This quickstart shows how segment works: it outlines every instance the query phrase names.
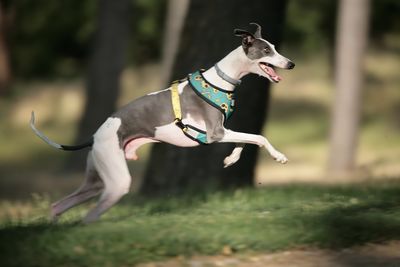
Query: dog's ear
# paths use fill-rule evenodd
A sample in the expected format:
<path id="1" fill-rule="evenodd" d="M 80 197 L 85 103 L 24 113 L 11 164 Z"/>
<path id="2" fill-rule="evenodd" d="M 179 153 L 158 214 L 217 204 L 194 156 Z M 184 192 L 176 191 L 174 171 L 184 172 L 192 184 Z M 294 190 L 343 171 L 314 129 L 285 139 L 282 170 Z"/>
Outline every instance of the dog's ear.
<path id="1" fill-rule="evenodd" d="M 255 39 L 254 35 L 249 32 L 245 30 L 239 29 L 234 29 L 234 34 L 237 36 L 242 37 L 242 44 L 243 48 L 247 51 L 248 47 L 250 47 L 253 43 Z"/>
<path id="2" fill-rule="evenodd" d="M 257 38 L 262 38 L 261 33 L 261 26 L 259 24 L 252 22 L 254 23 L 250 23 L 250 25 L 252 25 L 256 26 L 256 32 L 255 30 L 254 37 Z"/>

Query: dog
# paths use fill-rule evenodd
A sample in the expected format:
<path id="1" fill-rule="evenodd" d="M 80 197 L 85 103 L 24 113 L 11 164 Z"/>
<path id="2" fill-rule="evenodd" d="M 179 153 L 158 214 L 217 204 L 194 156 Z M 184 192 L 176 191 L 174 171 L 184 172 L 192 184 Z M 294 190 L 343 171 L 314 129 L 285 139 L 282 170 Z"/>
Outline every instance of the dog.
<path id="1" fill-rule="evenodd" d="M 257 74 L 266 78 L 272 82 L 278 83 L 282 78 L 275 72 L 274 67 L 286 69 L 293 69 L 295 64 L 277 52 L 274 45 L 261 37 L 261 26 L 255 23 L 250 23 L 257 28 L 254 34 L 242 29 L 235 29 L 233 34 L 242 38 L 242 44 L 227 55 L 214 66 L 204 71 L 198 71 L 190 75 L 186 79 L 174 82 L 171 87 L 160 91 L 148 94 L 131 102 L 117 111 L 106 120 L 95 133 L 88 142 L 80 145 L 72 146 L 60 145 L 50 140 L 34 126 L 35 117 L 32 111 L 30 126 L 37 135 L 47 143 L 56 148 L 71 151 L 91 147 L 87 159 L 86 177 L 82 185 L 73 193 L 51 205 L 51 217 L 54 221 L 67 210 L 89 199 L 101 194 L 100 198 L 96 206 L 88 212 L 83 222 L 88 223 L 98 220 L 100 216 L 117 202 L 129 191 L 131 179 L 126 160 L 137 160 L 136 150 L 141 146 L 148 143 L 164 142 L 182 147 L 194 147 L 201 144 L 222 143 L 235 143 L 235 147 L 230 155 L 224 159 L 224 167 L 228 167 L 238 161 L 245 144 L 254 144 L 265 148 L 275 160 L 283 164 L 288 161 L 285 155 L 275 149 L 264 136 L 233 131 L 225 128 L 224 123 L 229 117 L 234 108 L 234 89 L 240 82 L 240 78 L 250 73 Z"/>

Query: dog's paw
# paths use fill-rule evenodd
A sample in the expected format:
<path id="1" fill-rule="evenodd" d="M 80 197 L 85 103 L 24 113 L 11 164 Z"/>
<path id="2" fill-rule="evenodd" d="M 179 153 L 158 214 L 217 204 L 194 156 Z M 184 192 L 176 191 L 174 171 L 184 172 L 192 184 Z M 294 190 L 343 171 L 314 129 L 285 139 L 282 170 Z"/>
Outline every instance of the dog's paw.
<path id="1" fill-rule="evenodd" d="M 54 202 L 53 204 L 51 204 L 49 215 L 49 220 L 53 223 L 57 223 L 60 215 L 58 209 L 57 210 L 57 206 Z"/>
<path id="2" fill-rule="evenodd" d="M 224 160 L 224 168 L 226 168 L 233 165 L 234 164 L 240 159 L 240 155 L 238 158 L 236 155 L 229 155 L 231 156 L 227 156 Z"/>
<path id="3" fill-rule="evenodd" d="M 286 164 L 288 161 L 287 157 L 285 155 L 278 151 L 274 151 L 271 155 L 277 162 L 284 164 Z"/>

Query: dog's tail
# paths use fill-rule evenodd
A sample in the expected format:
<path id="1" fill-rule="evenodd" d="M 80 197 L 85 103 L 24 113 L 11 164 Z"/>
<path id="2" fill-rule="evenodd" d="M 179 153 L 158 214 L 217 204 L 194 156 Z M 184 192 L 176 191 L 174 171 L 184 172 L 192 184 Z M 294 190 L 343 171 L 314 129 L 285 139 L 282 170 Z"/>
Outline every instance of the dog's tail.
<path id="1" fill-rule="evenodd" d="M 82 149 L 86 147 L 91 147 L 93 144 L 93 137 L 88 141 L 82 144 L 76 145 L 62 145 L 54 142 L 47 137 L 35 127 L 34 123 L 35 121 L 35 116 L 33 111 L 32 110 L 30 124 L 31 129 L 35 132 L 36 135 L 48 144 L 60 150 L 73 151 Z"/>

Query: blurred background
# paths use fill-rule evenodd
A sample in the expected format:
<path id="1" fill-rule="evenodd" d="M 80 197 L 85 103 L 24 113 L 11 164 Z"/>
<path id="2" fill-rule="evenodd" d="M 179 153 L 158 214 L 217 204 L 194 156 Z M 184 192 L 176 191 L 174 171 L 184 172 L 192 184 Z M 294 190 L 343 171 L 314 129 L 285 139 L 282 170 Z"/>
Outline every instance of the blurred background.
<path id="1" fill-rule="evenodd" d="M 280 53 L 294 61 L 297 67 L 292 70 L 277 70 L 283 81 L 272 86 L 266 79 L 249 75 L 238 89 L 238 109 L 227 126 L 233 130 L 260 133 L 266 136 L 275 147 L 290 159 L 287 165 L 277 164 L 266 152 L 250 145 L 246 147 L 239 162 L 228 169 L 223 169 L 223 160 L 233 148 L 234 144 L 216 145 L 187 149 L 161 144 L 140 148 L 138 161 L 129 163 L 133 178 L 132 191 L 145 194 L 176 193 L 192 189 L 231 188 L 295 182 L 330 183 L 395 179 L 400 178 L 400 2 L 396 0 L 348 1 L 277 0 L 273 1 L 119 0 L 54 1 L 0 0 L 0 200 L 29 199 L 34 192 L 61 195 L 76 188 L 82 180 L 87 150 L 75 153 L 57 151 L 44 143 L 33 134 L 28 125 L 32 109 L 36 114 L 38 128 L 55 141 L 64 144 L 73 144 L 86 141 L 109 115 L 117 108 L 144 94 L 168 87 L 170 82 L 200 68 L 208 68 L 240 44 L 241 40 L 233 35 L 234 27 L 255 31 L 248 23 L 256 22 L 262 26 L 264 38 L 276 44 Z"/>

